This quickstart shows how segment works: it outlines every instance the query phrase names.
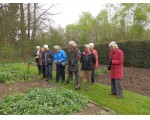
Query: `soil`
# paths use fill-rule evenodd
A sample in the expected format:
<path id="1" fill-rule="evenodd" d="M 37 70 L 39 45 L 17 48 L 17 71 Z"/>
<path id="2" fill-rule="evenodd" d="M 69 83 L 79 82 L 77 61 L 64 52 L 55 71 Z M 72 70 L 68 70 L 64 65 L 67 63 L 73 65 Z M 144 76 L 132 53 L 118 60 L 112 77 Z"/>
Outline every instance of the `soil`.
<path id="1" fill-rule="evenodd" d="M 35 80 L 28 81 L 24 82 L 19 82 L 13 83 L 8 85 L 4 83 L 0 83 L 0 100 L 5 97 L 5 95 L 11 94 L 12 96 L 12 94 L 23 93 L 29 89 L 30 88 L 36 88 L 40 87 L 49 88 L 58 87 L 53 84 L 44 80 L 40 80 L 35 77 Z M 82 111 L 78 113 L 73 114 L 76 115 L 96 115 L 100 113 L 104 114 L 108 114 L 110 113 L 106 110 L 97 105 L 93 104 L 89 102 L 86 108 Z"/>
<path id="2" fill-rule="evenodd" d="M 4 96 L 5 98 L 5 95 L 10 94 L 23 93 L 30 88 L 45 87 L 50 88 L 55 87 L 55 86 L 49 83 L 44 80 L 32 80 L 30 81 L 23 82 L 19 82 L 13 83 L 8 85 L 4 83 L 0 83 L 0 98 L 1 100 Z"/>
<path id="3" fill-rule="evenodd" d="M 150 97 L 150 69 L 137 68 L 129 67 L 124 67 L 124 76 L 122 86 L 123 84 L 123 89 L 134 92 L 139 93 L 143 95 L 148 96 Z M 110 86 L 110 79 L 109 74 L 103 74 L 101 75 L 96 77 L 96 82 L 103 84 L 105 84 Z M 107 67 L 106 65 L 101 65 L 97 68 L 95 69 L 100 70 L 104 68 L 108 68 Z"/>

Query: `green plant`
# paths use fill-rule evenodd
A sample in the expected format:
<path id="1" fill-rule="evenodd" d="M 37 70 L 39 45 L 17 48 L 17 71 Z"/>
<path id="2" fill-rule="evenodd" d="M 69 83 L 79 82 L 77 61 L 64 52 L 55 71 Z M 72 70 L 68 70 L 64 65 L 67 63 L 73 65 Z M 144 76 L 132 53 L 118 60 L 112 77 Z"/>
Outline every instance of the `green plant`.
<path id="1" fill-rule="evenodd" d="M 0 82 L 11 81 L 14 79 L 12 74 L 11 74 L 7 72 L 0 72 Z"/>
<path id="2" fill-rule="evenodd" d="M 33 114 L 31 115 L 40 114 L 53 114 L 51 115 L 58 114 L 69 114 L 73 113 L 78 112 L 87 105 L 88 101 L 88 98 L 71 90 L 56 88 L 51 89 L 45 88 L 38 88 L 38 89 L 31 90 L 33 89 L 28 90 L 26 94 L 18 94 L 14 96 L 10 95 L 11 96 L 6 96 L 0 103 L 0 109 L 1 107 L 0 113 L 3 114 L 13 114 L 20 115 L 27 114 L 25 115 Z"/>
<path id="3" fill-rule="evenodd" d="M 26 81 L 30 79 L 31 79 L 31 77 L 32 75 L 30 71 L 25 70 L 20 67 L 22 66 L 19 66 L 14 63 L 15 64 L 0 64 L 1 69 L 0 74 L 0 82 L 3 82 L 8 84 L 12 83 L 16 81 Z"/>

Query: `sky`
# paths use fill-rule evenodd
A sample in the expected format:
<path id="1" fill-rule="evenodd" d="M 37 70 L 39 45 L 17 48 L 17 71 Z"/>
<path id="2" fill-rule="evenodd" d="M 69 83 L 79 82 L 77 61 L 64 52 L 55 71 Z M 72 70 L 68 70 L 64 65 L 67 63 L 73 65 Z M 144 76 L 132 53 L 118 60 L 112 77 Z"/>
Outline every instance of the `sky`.
<path id="1" fill-rule="evenodd" d="M 78 22 L 79 18 L 83 11 L 87 12 L 87 11 L 91 13 L 94 17 L 99 13 L 101 9 L 104 9 L 104 4 L 107 3 L 125 3 L 138 2 L 136 3 L 145 2 L 149 2 L 149 0 L 116 0 L 1 0 L 1 3 L 39 3 L 46 4 L 45 8 L 46 7 L 48 7 L 52 5 L 53 3 L 56 4 L 61 3 L 54 8 L 53 8 L 51 12 L 54 13 L 61 13 L 51 17 L 53 16 L 50 16 L 54 22 L 52 22 L 53 27 L 54 26 L 58 26 L 59 25 L 64 28 L 68 24 L 74 24 Z"/>
<path id="2" fill-rule="evenodd" d="M 83 11 L 87 11 L 91 13 L 94 17 L 100 12 L 100 10 L 104 8 L 104 3 L 101 3 L 100 0 L 75 0 L 71 1 L 71 0 L 70 1 L 60 0 L 62 1 L 58 0 L 50 0 L 55 2 L 53 3 L 60 3 L 59 5 L 54 8 L 53 8 L 52 12 L 57 13 L 61 13 L 59 14 L 58 14 L 54 16 L 53 17 L 54 22 L 55 20 L 55 25 L 59 25 L 63 27 L 64 27 L 68 24 L 73 24 L 77 22 L 78 22 L 79 18 L 79 17 L 82 13 Z M 93 2 L 94 1 L 96 2 Z"/>

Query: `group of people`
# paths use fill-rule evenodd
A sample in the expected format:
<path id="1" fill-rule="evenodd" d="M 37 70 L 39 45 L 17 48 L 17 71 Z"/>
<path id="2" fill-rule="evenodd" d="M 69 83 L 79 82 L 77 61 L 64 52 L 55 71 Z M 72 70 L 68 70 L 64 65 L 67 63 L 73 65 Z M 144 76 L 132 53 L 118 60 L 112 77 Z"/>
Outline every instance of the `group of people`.
<path id="1" fill-rule="evenodd" d="M 93 43 L 85 44 L 84 47 L 84 51 L 82 52 L 77 48 L 77 44 L 73 41 L 69 41 L 69 48 L 67 55 L 65 51 L 61 49 L 61 47 L 56 45 L 53 47 L 54 51 L 53 53 L 49 48 L 48 45 L 44 45 L 44 47 L 37 46 L 36 49 L 36 61 L 38 68 L 39 74 L 43 74 L 43 78 L 45 78 L 49 81 L 52 80 L 52 66 L 54 62 L 56 65 L 56 78 L 55 83 L 59 82 L 60 77 L 61 78 L 64 85 L 69 84 L 71 79 L 73 79 L 73 76 L 75 76 L 75 80 L 74 85 L 76 90 L 82 89 L 81 88 L 83 79 L 86 78 L 87 80 L 86 85 L 86 89 L 84 90 L 88 91 L 90 89 L 90 85 L 95 83 L 95 70 L 97 66 L 98 68 L 98 54 L 96 50 L 94 49 L 94 45 Z M 119 98 L 123 97 L 122 90 L 123 69 L 123 51 L 119 49 L 117 44 L 113 41 L 109 44 L 110 52 L 110 60 L 108 68 L 109 71 L 110 69 L 111 87 L 111 91 L 110 95 L 115 95 Z M 68 77 L 66 81 L 65 80 L 65 68 L 67 64 L 68 66 Z M 81 63 L 81 68 L 79 71 L 79 67 Z"/>

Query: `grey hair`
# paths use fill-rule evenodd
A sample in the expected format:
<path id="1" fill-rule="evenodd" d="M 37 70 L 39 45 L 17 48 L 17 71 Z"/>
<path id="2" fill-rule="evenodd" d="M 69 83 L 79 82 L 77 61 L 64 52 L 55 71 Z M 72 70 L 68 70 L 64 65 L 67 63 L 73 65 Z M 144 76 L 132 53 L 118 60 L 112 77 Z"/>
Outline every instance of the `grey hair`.
<path id="1" fill-rule="evenodd" d="M 36 49 L 40 48 L 40 46 L 36 46 Z"/>
<path id="2" fill-rule="evenodd" d="M 116 42 L 112 41 L 109 45 L 109 47 L 113 46 L 117 48 L 118 48 L 118 46 Z"/>
<path id="3" fill-rule="evenodd" d="M 56 45 L 52 48 L 59 50 L 61 49 L 60 46 Z"/>
<path id="4" fill-rule="evenodd" d="M 44 48 L 48 48 L 48 44 L 47 46 L 45 43 Z"/>
<path id="5" fill-rule="evenodd" d="M 70 45 L 71 45 L 75 47 L 77 46 L 75 42 L 74 41 L 70 41 L 69 44 Z"/>
<path id="6" fill-rule="evenodd" d="M 90 45 L 86 44 L 84 45 L 84 49 L 87 48 L 89 48 L 89 46 Z"/>
<path id="7" fill-rule="evenodd" d="M 92 48 L 94 48 L 94 44 L 93 43 L 89 43 L 89 47 Z"/>

